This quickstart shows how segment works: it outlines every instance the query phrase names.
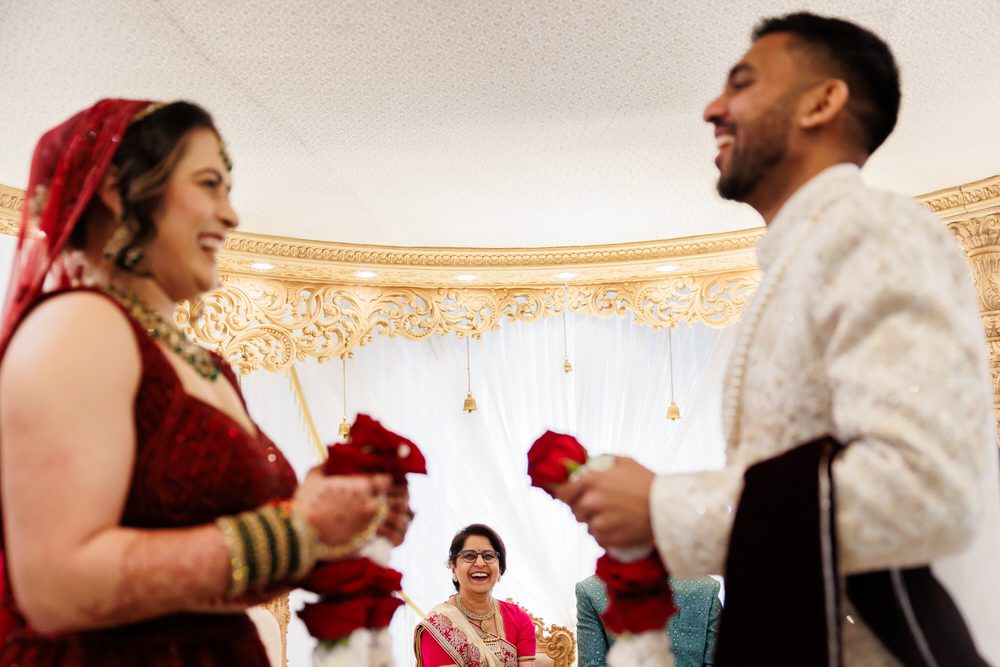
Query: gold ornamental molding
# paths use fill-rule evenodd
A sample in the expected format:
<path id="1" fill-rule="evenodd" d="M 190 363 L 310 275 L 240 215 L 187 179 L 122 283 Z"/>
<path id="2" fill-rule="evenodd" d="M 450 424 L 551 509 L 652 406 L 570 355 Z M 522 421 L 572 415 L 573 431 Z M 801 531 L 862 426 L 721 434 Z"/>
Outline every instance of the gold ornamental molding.
<path id="1" fill-rule="evenodd" d="M 219 264 L 221 274 L 344 284 L 438 287 L 492 287 L 560 284 L 565 281 L 578 282 L 644 280 L 662 276 L 657 270 L 679 273 L 698 274 L 755 269 L 753 246 L 763 233 L 762 229 L 670 240 L 596 246 L 533 248 L 425 248 L 363 245 L 301 240 L 238 232 L 228 236 Z M 570 278 L 556 277 L 562 274 L 573 274 Z M 463 286 L 463 277 L 471 282 Z"/>
<path id="2" fill-rule="evenodd" d="M 24 195 L 23 191 L 19 190 L 0 184 L 0 233 L 12 235 L 16 235 L 18 232 L 22 207 L 24 202 Z"/>
<path id="3" fill-rule="evenodd" d="M 294 361 L 314 357 L 321 361 L 337 358 L 354 347 L 368 343 L 377 335 L 401 336 L 419 341 L 433 334 L 479 335 L 496 329 L 505 321 L 529 321 L 563 313 L 564 295 L 563 286 L 459 288 L 334 285 L 227 276 L 222 287 L 193 305 L 185 304 L 178 311 L 179 323 L 246 374 L 259 368 L 275 371 L 290 367 Z M 570 312 L 608 317 L 630 314 L 637 322 L 659 328 L 683 322 L 723 327 L 735 321 L 756 285 L 756 273 L 749 271 L 737 274 L 685 276 L 664 280 L 567 286 Z"/>
<path id="4" fill-rule="evenodd" d="M 196 303 L 182 305 L 178 319 L 199 341 L 216 349 L 244 374 L 259 369 L 280 371 L 309 356 L 328 361 L 382 334 L 418 340 L 434 334 L 478 335 L 498 328 L 505 321 L 529 321 L 562 313 L 566 303 L 571 313 L 606 317 L 631 316 L 637 323 L 661 329 L 683 323 L 725 327 L 736 321 L 758 282 L 753 247 L 764 231 L 760 229 L 661 241 L 578 247 L 489 249 L 475 248 L 416 248 L 319 242 L 241 232 L 230 234 L 218 259 L 222 287 Z M 946 223 L 969 254 L 981 290 L 997 290 L 995 277 L 984 275 L 987 263 L 974 261 L 975 254 L 1000 252 L 1000 175 L 916 198 Z M 0 232 L 16 234 L 25 195 L 20 190 L 0 185 Z M 1000 312 L 988 306 L 989 316 L 1000 317 Z"/>
<path id="5" fill-rule="evenodd" d="M 1000 174 L 989 178 L 954 187 L 948 188 L 917 197 L 917 200 L 947 223 L 953 220 L 985 215 L 991 212 L 1000 212 Z"/>

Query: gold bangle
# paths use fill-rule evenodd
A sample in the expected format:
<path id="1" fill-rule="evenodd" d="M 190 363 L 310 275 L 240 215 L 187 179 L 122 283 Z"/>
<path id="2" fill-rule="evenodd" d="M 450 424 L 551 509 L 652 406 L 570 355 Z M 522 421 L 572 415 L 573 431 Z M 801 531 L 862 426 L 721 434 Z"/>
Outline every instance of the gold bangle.
<path id="1" fill-rule="evenodd" d="M 315 546 L 314 553 L 316 561 L 336 560 L 360 550 L 373 538 L 382 522 L 388 513 L 388 502 L 381 497 L 372 518 L 367 526 L 344 545 L 328 545 L 318 541 Z"/>
<path id="2" fill-rule="evenodd" d="M 315 550 L 319 542 L 316 530 L 310 525 L 301 511 L 293 503 L 289 503 L 283 507 L 287 514 L 287 521 L 295 535 L 298 558 L 298 568 L 290 573 L 290 579 L 295 580 L 301 579 L 311 572 L 316 562 Z"/>
<path id="3" fill-rule="evenodd" d="M 271 552 L 261 518 L 257 512 L 246 512 L 238 516 L 248 530 L 251 539 L 255 564 L 256 564 L 254 580 L 249 585 L 255 590 L 263 589 L 272 579 L 272 563 Z"/>
<path id="4" fill-rule="evenodd" d="M 229 557 L 230 567 L 230 583 L 226 593 L 227 598 L 235 598 L 245 594 L 249 584 L 248 578 L 249 570 L 246 561 L 246 555 L 241 537 L 239 536 L 235 517 L 224 516 L 216 520 L 215 524 L 221 531 Z"/>
<path id="5" fill-rule="evenodd" d="M 296 526 L 298 521 L 294 515 L 299 513 L 292 501 L 282 501 L 275 506 L 275 511 L 281 525 L 289 546 L 288 552 L 289 560 L 286 576 L 291 579 L 301 578 L 298 573 L 303 571 L 302 561 L 306 553 L 302 540 L 302 536 Z"/>
<path id="6" fill-rule="evenodd" d="M 291 553 L 287 530 L 277 508 L 271 504 L 259 509 L 259 514 L 274 541 L 274 560 L 271 581 L 278 581 L 288 576 L 290 567 Z"/>

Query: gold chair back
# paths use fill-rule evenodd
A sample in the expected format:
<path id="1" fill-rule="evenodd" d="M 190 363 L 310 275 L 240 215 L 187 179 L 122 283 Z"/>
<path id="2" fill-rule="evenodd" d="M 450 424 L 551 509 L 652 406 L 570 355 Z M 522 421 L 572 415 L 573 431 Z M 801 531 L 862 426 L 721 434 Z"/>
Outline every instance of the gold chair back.
<path id="1" fill-rule="evenodd" d="M 516 604 L 528 614 L 532 620 L 535 628 L 536 642 L 536 667 L 569 667 L 574 664 L 576 657 L 576 641 L 574 632 L 567 627 L 553 624 L 546 626 L 543 620 L 537 617 L 518 603 L 508 597 L 507 601 Z"/>

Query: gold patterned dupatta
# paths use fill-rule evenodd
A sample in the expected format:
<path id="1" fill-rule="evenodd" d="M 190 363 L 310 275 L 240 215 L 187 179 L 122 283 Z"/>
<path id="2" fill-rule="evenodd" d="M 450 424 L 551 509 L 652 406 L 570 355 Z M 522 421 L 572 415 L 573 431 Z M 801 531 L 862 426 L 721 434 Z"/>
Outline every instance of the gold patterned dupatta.
<path id="1" fill-rule="evenodd" d="M 494 636 L 483 631 L 468 621 L 464 614 L 454 606 L 447 603 L 442 603 L 433 608 L 427 617 L 419 622 L 414 637 L 418 667 L 423 667 L 420 652 L 420 637 L 422 632 L 427 632 L 444 651 L 461 667 L 517 667 L 517 648 L 505 638 L 504 624 L 500 608 L 495 609 L 499 636 Z"/>

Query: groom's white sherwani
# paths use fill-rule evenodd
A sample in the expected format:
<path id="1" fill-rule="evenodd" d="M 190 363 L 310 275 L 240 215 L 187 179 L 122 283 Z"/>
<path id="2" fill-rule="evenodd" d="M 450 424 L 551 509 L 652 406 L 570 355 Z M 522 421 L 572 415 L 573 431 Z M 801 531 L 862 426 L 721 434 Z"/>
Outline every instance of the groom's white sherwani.
<path id="1" fill-rule="evenodd" d="M 991 386 L 983 328 L 971 275 L 962 253 L 945 226 L 911 199 L 866 188 L 854 165 L 837 165 L 816 176 L 793 195 L 774 219 L 756 249 L 763 274 L 757 294 L 746 307 L 729 373 L 724 408 L 729 445 L 724 470 L 657 477 L 650 504 L 657 546 L 673 575 L 684 577 L 721 572 L 744 471 L 750 465 L 827 434 L 849 446 L 834 465 L 841 569 L 847 573 L 929 564 L 959 605 L 985 659 L 1000 665 L 1000 482 Z M 844 663 L 869 667 L 896 664 L 845 600 Z"/>

